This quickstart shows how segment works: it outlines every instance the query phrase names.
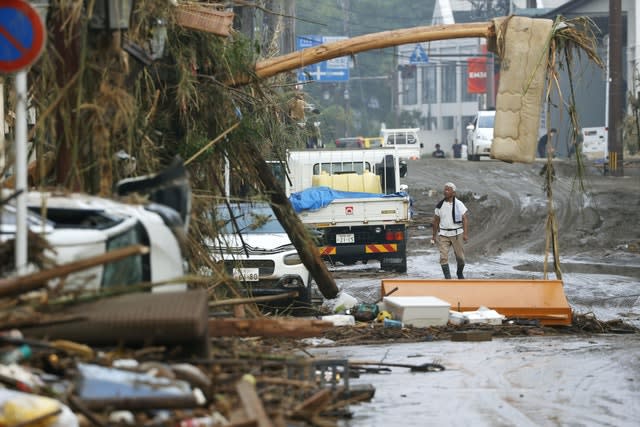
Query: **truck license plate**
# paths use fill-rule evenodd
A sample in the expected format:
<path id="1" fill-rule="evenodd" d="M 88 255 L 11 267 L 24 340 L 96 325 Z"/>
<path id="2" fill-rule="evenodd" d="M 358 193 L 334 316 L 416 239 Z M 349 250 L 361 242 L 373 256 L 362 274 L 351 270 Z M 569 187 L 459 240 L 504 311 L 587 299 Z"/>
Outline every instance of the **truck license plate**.
<path id="1" fill-rule="evenodd" d="M 233 277 L 235 280 L 246 281 L 259 281 L 259 268 L 233 268 Z"/>
<path id="2" fill-rule="evenodd" d="M 340 244 L 353 243 L 355 242 L 354 234 L 352 233 L 350 234 L 336 234 L 336 244 Z"/>

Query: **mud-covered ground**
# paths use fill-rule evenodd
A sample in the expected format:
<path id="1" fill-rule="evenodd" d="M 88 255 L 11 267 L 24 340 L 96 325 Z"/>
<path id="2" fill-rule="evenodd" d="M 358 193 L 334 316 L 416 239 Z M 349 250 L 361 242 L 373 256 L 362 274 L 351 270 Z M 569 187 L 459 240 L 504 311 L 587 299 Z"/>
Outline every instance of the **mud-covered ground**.
<path id="1" fill-rule="evenodd" d="M 543 188 L 544 180 L 540 174 L 544 163 L 522 164 L 510 164 L 493 160 L 476 162 L 452 160 L 424 159 L 410 163 L 407 179 L 414 202 L 415 217 L 410 248 L 418 252 L 423 245 L 421 238 L 425 233 L 430 236 L 430 221 L 435 205 L 442 197 L 443 184 L 449 180 L 458 186 L 457 196 L 465 202 L 470 211 L 470 239 L 466 250 L 468 259 L 473 263 L 512 250 L 544 254 L 547 219 L 549 215 L 549 203 Z M 598 168 L 586 168 L 581 190 L 575 162 L 559 160 L 552 162 L 556 177 L 552 187 L 552 200 L 557 223 L 560 257 L 593 257 L 603 268 L 600 273 L 605 272 L 607 263 L 611 265 L 611 273 L 620 273 L 623 266 L 631 267 L 626 273 L 640 278 L 640 162 L 631 162 L 626 165 L 624 177 L 603 176 Z M 582 270 L 595 271 L 592 266 L 579 266 L 565 264 L 563 268 L 575 272 Z"/>
<path id="2" fill-rule="evenodd" d="M 442 278 L 437 249 L 430 244 L 432 215 L 436 204 L 442 197 L 444 182 L 452 181 L 458 188 L 457 194 L 468 206 L 470 223 L 469 240 L 465 246 L 467 261 L 465 272 L 467 278 L 523 279 L 544 278 L 545 264 L 548 278 L 555 279 L 552 252 L 546 251 L 547 223 L 550 216 L 549 201 L 543 187 L 544 180 L 540 173 L 545 163 L 511 164 L 493 160 L 470 162 L 463 160 L 423 158 L 409 163 L 409 172 L 405 180 L 413 199 L 414 219 L 410 227 L 408 272 L 404 275 L 379 271 L 374 263 L 333 269 L 339 286 L 362 301 L 376 301 L 380 295 L 380 279 L 389 277 L 426 279 Z M 552 186 L 552 211 L 556 221 L 561 275 L 569 303 L 577 313 L 594 313 L 603 320 L 622 319 L 640 327 L 640 161 L 627 162 L 624 177 L 603 176 L 598 168 L 588 167 L 580 183 L 575 162 L 554 160 L 555 179 Z M 455 262 L 451 253 L 450 264 Z"/>
<path id="3" fill-rule="evenodd" d="M 310 353 L 321 357 L 357 359 L 402 364 L 440 363 L 447 369 L 441 372 L 412 372 L 405 368 L 393 368 L 379 374 L 365 374 L 351 384 L 369 383 L 377 389 L 371 402 L 352 407 L 354 418 L 340 425 L 352 427 L 383 425 L 423 426 L 428 425 L 492 426 L 589 425 L 635 426 L 640 415 L 640 333 L 626 325 L 640 326 L 640 162 L 626 164 L 624 177 L 603 176 L 595 167 L 588 168 L 584 177 L 584 190 L 580 189 L 575 164 L 559 160 L 553 162 L 556 178 L 552 187 L 553 214 L 557 221 L 560 264 L 565 293 L 574 313 L 594 323 L 596 332 L 579 333 L 566 329 L 553 332 L 535 328 L 525 331 L 498 333 L 489 342 L 453 342 L 433 332 L 407 338 L 411 343 L 366 329 L 328 334 L 338 345 L 308 349 Z M 492 160 L 473 162 L 461 160 L 427 158 L 410 162 L 407 183 L 414 201 L 414 221 L 410 228 L 408 271 L 403 275 L 381 271 L 372 264 L 332 268 L 339 288 L 362 301 L 371 302 L 380 298 L 380 280 L 387 277 L 412 278 L 441 278 L 437 249 L 429 244 L 434 206 L 441 199 L 444 182 L 451 181 L 458 186 L 458 195 L 470 210 L 470 239 L 466 246 L 468 278 L 544 278 L 545 242 L 549 205 L 540 173 L 544 163 L 509 164 Z M 599 321 L 626 326 L 596 331 Z M 556 278 L 550 263 L 547 268 L 549 278 Z"/>

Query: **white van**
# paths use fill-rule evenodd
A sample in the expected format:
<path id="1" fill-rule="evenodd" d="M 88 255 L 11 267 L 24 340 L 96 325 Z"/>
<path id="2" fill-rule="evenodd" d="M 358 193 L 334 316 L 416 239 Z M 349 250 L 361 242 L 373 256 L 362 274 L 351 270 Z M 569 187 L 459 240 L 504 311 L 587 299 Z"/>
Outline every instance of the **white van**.
<path id="1" fill-rule="evenodd" d="M 490 157 L 492 143 L 494 134 L 495 110 L 480 110 L 476 115 L 472 123 L 468 129 L 469 134 L 467 152 L 467 159 L 471 161 L 473 160 L 478 161 L 482 157 Z"/>
<path id="2" fill-rule="evenodd" d="M 381 129 L 382 146 L 386 148 L 395 148 L 398 154 L 400 159 L 411 160 L 420 159 L 423 146 L 418 137 L 419 128 L 410 128 L 388 129 Z"/>

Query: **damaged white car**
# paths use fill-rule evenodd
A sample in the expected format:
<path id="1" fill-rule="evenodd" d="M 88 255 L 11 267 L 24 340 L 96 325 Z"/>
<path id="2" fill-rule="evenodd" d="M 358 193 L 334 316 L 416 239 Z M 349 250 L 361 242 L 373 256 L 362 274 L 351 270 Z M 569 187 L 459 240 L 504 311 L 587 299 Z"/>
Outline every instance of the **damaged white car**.
<path id="1" fill-rule="evenodd" d="M 69 263 L 100 255 L 118 248 L 134 245 L 142 245 L 150 248 L 147 254 L 130 256 L 120 260 L 73 273 L 64 279 L 65 290 L 82 289 L 91 291 L 116 286 L 171 281 L 184 275 L 185 264 L 182 254 L 181 243 L 186 230 L 190 207 L 190 188 L 182 162 L 178 160 L 160 174 L 121 181 L 116 188 L 119 196 L 136 193 L 148 196 L 148 202 L 128 203 L 124 201 L 99 197 L 81 193 L 64 193 L 40 191 L 27 192 L 28 222 L 29 231 L 41 235 L 52 249 L 47 255 L 58 265 Z M 16 223 L 16 209 L 12 204 L 10 190 L 2 190 L 2 200 L 10 200 L 0 205 L 0 240 L 6 242 L 15 237 Z M 172 290 L 185 289 L 187 285 L 178 283 L 153 289 Z"/>
<path id="2" fill-rule="evenodd" d="M 293 291 L 297 291 L 297 297 L 277 301 L 268 304 L 281 306 L 292 303 L 297 306 L 309 306 L 311 299 L 311 275 L 302 262 L 298 253 L 270 206 L 266 203 L 254 203 L 247 202 L 218 205 L 214 208 L 212 219 L 216 225 L 219 233 L 217 237 L 206 242 L 215 261 L 224 263 L 225 270 L 237 280 L 243 283 L 245 293 L 250 296 L 263 296 L 276 295 Z"/>

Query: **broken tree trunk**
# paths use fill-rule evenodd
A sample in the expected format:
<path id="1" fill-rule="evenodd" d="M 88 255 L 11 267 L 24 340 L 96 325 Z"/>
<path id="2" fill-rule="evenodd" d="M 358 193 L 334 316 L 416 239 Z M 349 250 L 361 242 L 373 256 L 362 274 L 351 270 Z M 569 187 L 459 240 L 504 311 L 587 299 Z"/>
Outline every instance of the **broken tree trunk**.
<path id="1" fill-rule="evenodd" d="M 335 42 L 327 43 L 265 60 L 257 62 L 255 68 L 256 76 L 261 79 L 273 76 L 279 73 L 292 70 L 331 59 L 350 55 L 369 50 L 386 48 L 405 44 L 448 39 L 481 37 L 488 38 L 496 36 L 493 22 L 485 22 L 483 23 L 473 23 L 416 27 L 369 34 Z M 237 85 L 246 81 L 236 81 Z"/>

